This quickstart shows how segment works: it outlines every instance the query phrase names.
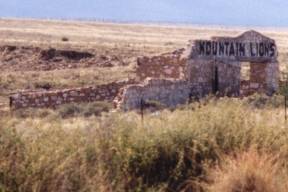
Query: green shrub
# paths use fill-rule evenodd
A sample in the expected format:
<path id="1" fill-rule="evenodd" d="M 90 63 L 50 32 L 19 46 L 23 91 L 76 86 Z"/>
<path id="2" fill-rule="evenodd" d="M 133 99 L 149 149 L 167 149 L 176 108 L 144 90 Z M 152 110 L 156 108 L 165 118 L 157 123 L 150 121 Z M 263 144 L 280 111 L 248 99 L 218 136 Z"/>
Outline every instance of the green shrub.
<path id="1" fill-rule="evenodd" d="M 101 115 L 102 112 L 107 112 L 111 110 L 113 106 L 112 105 L 112 104 L 105 102 L 95 102 L 91 103 L 73 103 L 67 104 L 60 106 L 57 110 L 58 114 L 63 118 L 73 117 L 77 116 L 81 116 L 81 115 L 85 117 L 94 116 L 92 115 L 97 116 Z"/>
<path id="2" fill-rule="evenodd" d="M 38 81 L 40 82 L 35 82 L 34 85 L 35 88 L 38 89 L 43 89 L 48 90 L 52 88 L 53 87 L 55 86 L 50 82 L 42 81 Z"/>
<path id="3" fill-rule="evenodd" d="M 37 109 L 31 108 L 25 108 L 23 109 L 14 110 L 12 114 L 18 118 L 47 118 L 49 116 L 54 114 L 54 111 L 51 109 L 47 109 L 45 108 L 41 109 L 41 108 L 39 109 L 35 108 Z"/>
<path id="4" fill-rule="evenodd" d="M 60 106 L 58 110 L 57 111 L 60 116 L 60 117 L 64 118 L 71 117 L 75 116 L 81 112 L 81 110 L 80 105 L 75 103 L 70 103 L 72 104 L 67 104 Z"/>
<path id="5" fill-rule="evenodd" d="M 261 108 L 259 109 L 266 107 L 276 108 L 283 107 L 284 105 L 284 96 L 280 95 L 274 95 L 271 97 L 268 96 L 263 94 L 257 94 L 257 93 L 244 99 L 248 105 L 249 104 L 251 106 L 257 108 Z"/>

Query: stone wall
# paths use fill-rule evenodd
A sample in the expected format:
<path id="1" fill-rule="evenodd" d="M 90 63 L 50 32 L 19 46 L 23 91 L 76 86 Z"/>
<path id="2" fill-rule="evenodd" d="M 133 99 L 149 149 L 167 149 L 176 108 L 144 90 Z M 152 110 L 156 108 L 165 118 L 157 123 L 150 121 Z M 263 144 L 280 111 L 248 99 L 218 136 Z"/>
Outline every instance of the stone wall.
<path id="1" fill-rule="evenodd" d="M 241 67 L 239 62 L 228 62 L 214 61 L 198 59 L 193 59 L 188 61 L 187 72 L 187 81 L 192 85 L 192 89 L 193 95 L 198 97 L 202 97 L 210 93 L 220 95 L 237 96 L 239 95 L 240 85 L 240 75 Z"/>
<path id="2" fill-rule="evenodd" d="M 124 86 L 129 84 L 136 83 L 132 80 L 126 80 L 128 81 L 123 81 L 106 84 L 93 87 L 88 87 L 72 89 L 57 90 L 53 91 L 31 92 L 20 92 L 11 96 L 10 97 L 10 108 L 15 109 L 33 107 L 41 108 L 42 107 L 55 107 L 63 104 L 75 102 L 77 103 L 82 102 L 105 101 L 112 101 L 117 95 L 120 89 Z"/>
<path id="3" fill-rule="evenodd" d="M 149 57 L 141 57 L 137 59 L 137 61 L 136 74 L 139 80 L 144 80 L 148 77 L 155 78 L 172 78 L 177 79 L 182 77 L 184 73 L 184 69 L 186 64 L 187 58 L 184 58 L 183 55 L 185 49 L 180 49 L 170 53 L 163 54 L 159 56 Z"/>
<path id="4" fill-rule="evenodd" d="M 164 79 L 154 79 L 148 78 L 141 84 L 133 85 L 129 85 L 122 90 L 119 95 L 114 101 L 117 107 L 125 111 L 130 110 L 136 109 L 140 109 L 141 105 L 145 105 L 148 103 L 156 101 L 163 105 L 167 107 L 176 107 L 177 105 L 186 103 L 190 98 L 190 89 L 189 85 L 186 81 L 182 80 Z"/>

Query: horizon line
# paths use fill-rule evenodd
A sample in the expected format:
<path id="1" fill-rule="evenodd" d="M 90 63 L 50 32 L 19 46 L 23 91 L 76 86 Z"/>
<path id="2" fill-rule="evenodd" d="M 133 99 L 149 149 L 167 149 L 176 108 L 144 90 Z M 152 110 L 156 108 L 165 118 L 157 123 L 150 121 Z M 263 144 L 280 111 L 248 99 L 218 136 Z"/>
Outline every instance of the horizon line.
<path id="1" fill-rule="evenodd" d="M 199 23 L 195 23 L 187 21 L 186 22 L 172 21 L 164 21 L 158 20 L 160 21 L 152 20 L 143 21 L 139 20 L 123 20 L 109 19 L 101 18 L 103 19 L 95 18 L 87 18 L 81 17 L 77 18 L 59 17 L 58 18 L 54 17 L 20 17 L 16 16 L 12 17 L 8 16 L 0 16 L 1 21 L 2 20 L 22 20 L 43 21 L 49 21 L 54 22 L 52 21 L 58 22 L 56 21 L 69 22 L 87 22 L 92 23 L 90 22 L 96 23 L 94 22 L 101 23 L 121 24 L 134 25 L 132 24 L 147 25 L 151 25 L 175 27 L 208 27 L 212 28 L 243 29 L 251 29 L 255 28 L 264 30 L 275 29 L 280 29 L 284 30 L 284 29 L 288 30 L 288 26 L 281 26 L 259 25 L 235 25 L 227 24 Z"/>

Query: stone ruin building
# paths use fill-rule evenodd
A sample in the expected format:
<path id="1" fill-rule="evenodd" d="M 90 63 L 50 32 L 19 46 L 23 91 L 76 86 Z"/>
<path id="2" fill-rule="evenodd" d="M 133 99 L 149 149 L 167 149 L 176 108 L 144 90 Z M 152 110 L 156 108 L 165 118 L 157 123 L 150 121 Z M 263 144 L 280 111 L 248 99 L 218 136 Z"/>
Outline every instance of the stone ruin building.
<path id="1" fill-rule="evenodd" d="M 196 40 L 186 49 L 180 49 L 170 53 L 152 57 L 144 57 L 138 58 L 136 70 L 137 80 L 131 80 L 93 87 L 70 89 L 32 93 L 22 92 L 15 94 L 10 97 L 10 107 L 15 108 L 38 107 L 54 107 L 65 103 L 76 102 L 86 102 L 106 100 L 112 102 L 114 98 L 115 105 L 124 111 L 142 108 L 151 102 L 158 102 L 168 107 L 175 107 L 180 104 L 183 104 L 195 98 L 200 98 L 210 94 L 214 94 L 220 96 L 244 96 L 259 92 L 271 95 L 278 90 L 279 78 L 279 64 L 277 60 L 278 53 L 275 41 L 255 31 L 248 31 L 237 37 L 213 37 L 209 40 Z M 241 77 L 241 68 L 249 62 L 250 69 L 249 80 L 243 80 Z"/>
<path id="2" fill-rule="evenodd" d="M 191 85 L 192 91 L 196 90 L 195 94 L 199 94 L 201 89 L 201 94 L 215 93 L 219 93 L 220 95 L 239 96 L 241 91 L 241 65 L 245 62 L 250 62 L 250 84 L 249 88 L 259 92 L 263 92 L 269 95 L 273 94 L 278 88 L 279 64 L 277 60 L 278 55 L 275 41 L 254 31 L 248 31 L 236 38 L 218 37 L 214 37 L 210 40 L 195 40 L 187 65 L 187 80 Z"/>
<path id="3" fill-rule="evenodd" d="M 124 110 L 128 110 L 140 108 L 144 104 L 150 101 L 157 101 L 165 105 L 174 107 L 178 104 L 182 104 L 188 101 L 192 98 L 200 98 L 210 94 L 216 94 L 220 96 L 235 96 L 248 95 L 257 92 L 265 93 L 271 95 L 278 90 L 279 78 L 279 64 L 277 60 L 278 53 L 275 41 L 255 31 L 248 31 L 239 36 L 234 38 L 228 37 L 214 37 L 209 40 L 195 40 L 186 51 L 186 57 L 187 59 L 184 74 L 184 78 L 171 80 L 157 79 L 148 79 L 141 84 L 135 85 L 129 85 L 123 89 L 121 95 L 117 98 L 118 106 Z M 241 70 L 242 64 L 250 62 L 250 79 L 247 81 L 241 81 Z"/>

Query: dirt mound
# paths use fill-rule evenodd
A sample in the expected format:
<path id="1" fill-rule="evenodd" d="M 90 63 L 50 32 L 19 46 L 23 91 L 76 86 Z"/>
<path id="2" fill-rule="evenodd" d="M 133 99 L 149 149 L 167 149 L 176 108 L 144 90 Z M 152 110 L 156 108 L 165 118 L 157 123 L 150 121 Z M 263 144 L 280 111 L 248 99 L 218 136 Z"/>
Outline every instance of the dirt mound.
<path id="1" fill-rule="evenodd" d="M 88 52 L 82 52 L 66 50 L 57 50 L 52 48 L 47 50 L 42 50 L 40 53 L 40 59 L 46 60 L 50 60 L 56 57 L 62 57 L 66 59 L 75 60 L 80 61 L 78 60 L 94 57 L 94 55 Z"/>
<path id="2" fill-rule="evenodd" d="M 100 54 L 98 52 L 99 50 L 89 49 L 91 50 L 82 50 L 58 49 L 54 48 L 44 49 L 39 47 L 27 46 L 15 46 L 5 45 L 0 47 L 0 70 L 5 71 L 44 71 L 60 69 L 73 68 L 103 67 L 123 66 L 129 63 L 123 59 L 124 57 L 120 55 L 115 55 L 110 53 Z"/>
<path id="3" fill-rule="evenodd" d="M 0 51 L 3 52 L 11 52 L 16 50 L 18 48 L 15 46 L 11 46 L 8 45 L 0 47 Z"/>

